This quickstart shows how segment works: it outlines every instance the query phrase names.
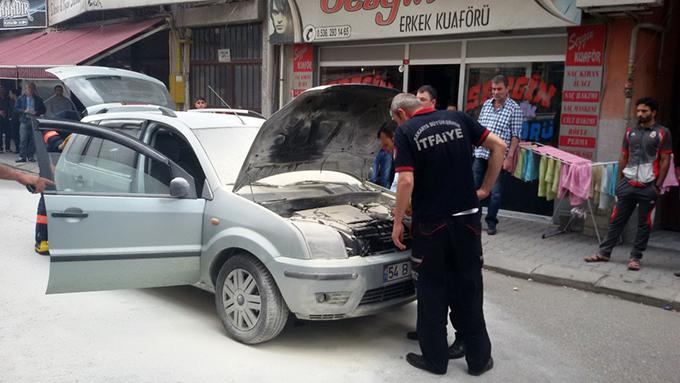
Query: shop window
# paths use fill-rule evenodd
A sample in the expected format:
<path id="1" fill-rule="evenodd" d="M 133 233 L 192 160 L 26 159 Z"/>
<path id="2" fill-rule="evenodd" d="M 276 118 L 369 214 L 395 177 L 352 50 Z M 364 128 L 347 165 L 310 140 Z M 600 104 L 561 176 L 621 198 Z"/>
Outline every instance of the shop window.
<path id="1" fill-rule="evenodd" d="M 539 63 L 491 64 L 467 65 L 466 92 L 463 103 L 466 112 L 477 118 L 484 102 L 491 97 L 491 79 L 498 74 L 503 74 L 508 78 L 509 96 L 519 104 L 522 110 L 524 119 L 521 140 L 538 142 L 556 146 L 558 142 L 562 89 L 564 74 L 564 62 L 543 62 Z M 507 210 L 518 211 L 549 216 L 553 211 L 553 202 L 537 196 L 537 183 L 521 181 L 506 174 L 504 185 L 502 208 Z"/>
<path id="2" fill-rule="evenodd" d="M 479 115 L 483 103 L 491 97 L 491 79 L 496 75 L 501 74 L 508 77 L 509 97 L 516 101 L 522 109 L 524 120 L 522 136 L 522 140 L 539 142 L 553 145 L 557 145 L 559 134 L 559 117 L 561 106 L 562 85 L 564 76 L 564 63 L 558 62 L 549 62 L 545 63 L 490 64 L 480 65 L 469 65 L 467 69 L 466 96 L 464 101 L 465 111 L 475 117 Z"/>
<path id="3" fill-rule="evenodd" d="M 367 67 L 321 67 L 320 80 L 321 85 L 344 84 L 367 84 L 396 89 L 401 90 L 403 87 L 403 74 L 399 71 L 397 66 L 379 66 Z"/>

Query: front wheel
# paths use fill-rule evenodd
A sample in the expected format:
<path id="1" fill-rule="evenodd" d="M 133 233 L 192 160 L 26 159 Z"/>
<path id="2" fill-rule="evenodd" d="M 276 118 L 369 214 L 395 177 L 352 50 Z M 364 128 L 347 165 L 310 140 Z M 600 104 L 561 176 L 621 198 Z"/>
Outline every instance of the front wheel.
<path id="1" fill-rule="evenodd" d="M 265 342 L 277 336 L 284 328 L 288 317 L 289 311 L 271 275 L 262 263 L 254 257 L 248 255 L 240 254 L 228 259 L 221 268 L 217 278 L 215 299 L 218 314 L 229 336 L 243 343 L 254 344 Z"/>

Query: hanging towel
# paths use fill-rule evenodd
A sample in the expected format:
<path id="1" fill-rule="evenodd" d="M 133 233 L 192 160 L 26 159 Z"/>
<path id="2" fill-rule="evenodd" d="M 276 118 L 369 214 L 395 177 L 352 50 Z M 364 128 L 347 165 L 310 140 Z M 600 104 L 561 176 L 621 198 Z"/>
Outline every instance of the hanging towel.
<path id="1" fill-rule="evenodd" d="M 561 161 L 553 159 L 554 165 L 554 169 L 551 181 L 551 185 L 547 193 L 546 192 L 548 201 L 555 199 L 558 193 L 561 176 L 561 169 L 562 165 Z"/>
<path id="2" fill-rule="evenodd" d="M 541 156 L 540 161 L 539 167 L 538 188 L 538 197 L 546 197 L 546 184 L 545 180 L 549 159 L 545 156 Z"/>
<path id="3" fill-rule="evenodd" d="M 526 151 L 525 149 L 521 148 L 520 147 L 517 163 L 515 170 L 513 174 L 515 178 L 522 179 L 522 176 L 524 168 L 524 159 Z"/>
<path id="4" fill-rule="evenodd" d="M 557 161 L 552 158 L 547 157 L 547 163 L 546 170 L 545 174 L 543 178 L 545 197 L 549 201 L 553 200 L 555 196 L 552 190 L 552 185 L 554 177 L 555 169 Z"/>
<path id="5" fill-rule="evenodd" d="M 527 151 L 527 167 L 525 170 L 525 180 L 528 182 L 536 181 L 539 177 L 539 166 L 538 162 L 540 161 L 539 156 L 532 151 Z"/>
<path id="6" fill-rule="evenodd" d="M 601 191 L 601 186 L 603 179 L 603 174 L 604 166 L 599 165 L 597 166 L 592 166 L 591 173 L 591 186 L 589 192 L 590 198 L 592 199 L 595 209 L 599 206 L 600 195 Z"/>
<path id="7" fill-rule="evenodd" d="M 564 198 L 568 191 L 570 194 L 570 202 L 572 206 L 578 206 L 584 203 L 588 199 L 590 190 L 591 180 L 591 166 L 590 162 L 583 162 L 575 164 L 563 164 L 561 171 L 561 178 L 558 194 L 559 198 Z"/>
<path id="8" fill-rule="evenodd" d="M 608 193 L 610 196 L 615 197 L 616 195 L 616 186 L 618 182 L 618 163 L 614 163 L 616 164 L 612 164 L 611 168 L 610 168 L 608 173 L 609 179 L 609 184 L 608 182 L 609 188 Z"/>
<path id="9" fill-rule="evenodd" d="M 611 205 L 612 197 L 608 193 L 609 187 L 609 183 L 613 181 L 610 176 L 611 168 L 614 164 L 608 164 L 603 167 L 602 172 L 602 180 L 600 184 L 600 191 L 599 195 L 598 208 L 603 211 L 609 211 Z"/>

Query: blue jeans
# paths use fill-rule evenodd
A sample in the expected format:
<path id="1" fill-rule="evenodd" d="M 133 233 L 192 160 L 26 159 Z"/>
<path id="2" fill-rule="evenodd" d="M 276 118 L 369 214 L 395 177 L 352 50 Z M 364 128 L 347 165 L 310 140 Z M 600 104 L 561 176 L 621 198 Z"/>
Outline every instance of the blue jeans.
<path id="1" fill-rule="evenodd" d="M 30 120 L 25 122 L 21 122 L 19 131 L 20 135 L 20 145 L 19 150 L 20 152 L 19 157 L 26 159 L 32 158 L 35 152 L 35 145 L 33 137 L 32 126 Z"/>
<path id="2" fill-rule="evenodd" d="M 501 204 L 503 177 L 505 172 L 502 169 L 488 197 L 489 201 L 487 212 L 485 219 L 488 227 L 495 228 L 498 223 L 497 214 Z M 488 160 L 479 158 L 474 158 L 473 165 L 473 174 L 476 190 L 481 187 L 488 165 Z"/>

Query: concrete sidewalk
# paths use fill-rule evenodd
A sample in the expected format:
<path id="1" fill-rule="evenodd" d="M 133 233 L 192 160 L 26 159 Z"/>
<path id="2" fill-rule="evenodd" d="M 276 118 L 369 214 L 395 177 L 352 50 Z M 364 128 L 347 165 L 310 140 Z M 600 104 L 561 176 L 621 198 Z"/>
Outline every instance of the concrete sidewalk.
<path id="1" fill-rule="evenodd" d="M 672 272 L 680 270 L 680 250 L 671 250 L 654 247 L 654 239 L 650 240 L 649 246 L 641 262 L 641 270 L 636 272 L 627 270 L 627 262 L 631 248 L 629 244 L 620 245 L 615 248 L 610 263 L 585 263 L 583 257 L 593 254 L 598 248 L 596 239 L 577 233 L 568 233 L 542 239 L 542 234 L 556 230 L 557 226 L 546 221 L 501 217 L 498 234 L 489 237 L 484 231 L 483 238 L 485 268 L 510 275 L 542 282 L 613 295 L 626 299 L 660 307 L 680 310 L 680 278 L 674 276 Z"/>
<path id="2" fill-rule="evenodd" d="M 618 246 L 613 252 L 611 261 L 607 263 L 586 264 L 582 258 L 597 251 L 597 241 L 593 238 L 577 233 L 570 233 L 542 239 L 542 234 L 557 229 L 548 220 L 535 218 L 529 219 L 522 215 L 513 215 L 513 217 L 501 217 L 498 234 L 490 237 L 484 232 L 483 237 L 485 268 L 505 274 L 541 282 L 572 287 L 585 290 L 613 295 L 626 299 L 660 307 L 671 308 L 680 311 L 680 278 L 674 276 L 672 272 L 680 270 L 680 247 L 675 250 L 656 248 L 653 236 L 642 260 L 642 269 L 637 272 L 627 270 L 627 261 L 631 246 L 626 244 Z M 14 163 L 17 155 L 13 153 L 1 153 L 0 162 L 25 171 L 38 173 L 38 163 Z"/>
<path id="3" fill-rule="evenodd" d="M 17 158 L 18 158 L 18 154 L 11 152 L 0 153 L 0 163 L 7 165 L 14 168 L 28 172 L 37 174 L 39 171 L 39 167 L 37 162 L 14 163 Z"/>

